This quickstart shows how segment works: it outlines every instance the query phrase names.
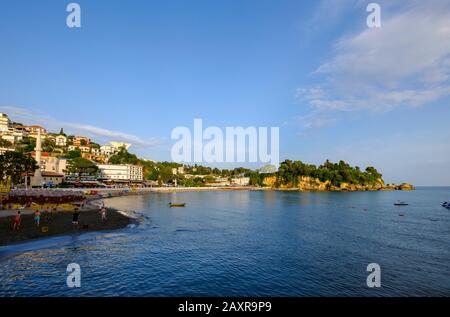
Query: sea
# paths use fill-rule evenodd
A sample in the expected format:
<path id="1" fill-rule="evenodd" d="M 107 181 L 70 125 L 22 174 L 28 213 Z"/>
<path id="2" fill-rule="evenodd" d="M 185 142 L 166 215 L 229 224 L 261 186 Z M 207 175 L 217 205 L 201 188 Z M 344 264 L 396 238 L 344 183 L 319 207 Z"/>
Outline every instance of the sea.
<path id="1" fill-rule="evenodd" d="M 0 296 L 286 296 L 290 297 L 329 296 L 450 296 L 450 210 L 442 207 L 442 202 L 450 200 L 450 187 L 420 187 L 413 191 L 343 192 L 300 192 L 248 190 L 154 193 L 105 199 L 105 205 L 136 214 L 140 222 L 120 230 L 59 236 L 0 247 Z M 71 263 L 79 267 L 79 288 L 67 282 L 72 278 Z M 186 203 L 185 207 L 170 207 L 169 202 Z M 408 206 L 394 206 L 397 200 L 408 202 Z"/>

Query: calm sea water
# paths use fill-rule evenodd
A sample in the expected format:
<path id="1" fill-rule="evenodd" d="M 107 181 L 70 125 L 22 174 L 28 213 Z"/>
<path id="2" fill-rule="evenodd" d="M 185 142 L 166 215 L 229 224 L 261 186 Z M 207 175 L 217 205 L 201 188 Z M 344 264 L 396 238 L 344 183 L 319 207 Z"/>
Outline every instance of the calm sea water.
<path id="1" fill-rule="evenodd" d="M 143 221 L 139 226 L 118 231 L 59 237 L 0 248 L 0 296 L 198 296 L 202 295 L 233 296 L 339 296 L 450 296 L 450 211 L 440 206 L 441 201 L 450 200 L 450 188 L 420 188 L 411 192 L 306 193 L 246 191 L 205 192 L 154 194 L 113 198 L 106 201 L 109 205 L 142 213 Z M 66 285 L 66 266 L 73 261 L 81 266 L 82 286 L 78 289 L 69 289 Z M 366 287 L 367 265 L 374 262 L 381 266 L 381 288 L 373 289 Z M 168 201 L 187 202 L 186 208 L 168 208 Z M 411 204 L 405 207 L 393 207 L 395 200 L 405 200 Z"/>

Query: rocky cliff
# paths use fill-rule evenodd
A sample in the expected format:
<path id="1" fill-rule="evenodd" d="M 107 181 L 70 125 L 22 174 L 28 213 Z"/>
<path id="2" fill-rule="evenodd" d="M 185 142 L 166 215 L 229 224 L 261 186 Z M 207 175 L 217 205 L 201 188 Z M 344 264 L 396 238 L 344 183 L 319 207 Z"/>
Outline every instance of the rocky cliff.
<path id="1" fill-rule="evenodd" d="M 369 185 L 361 185 L 357 184 L 341 183 L 340 186 L 336 186 L 332 185 L 330 181 L 321 182 L 319 179 L 315 178 L 307 177 L 303 176 L 299 177 L 297 186 L 293 186 L 292 184 L 278 184 L 276 176 L 272 176 L 264 178 L 264 185 L 268 187 L 277 188 L 283 190 L 313 191 L 368 191 L 391 190 L 414 190 L 413 185 L 405 183 L 399 184 L 385 184 L 381 177 L 376 183 Z"/>

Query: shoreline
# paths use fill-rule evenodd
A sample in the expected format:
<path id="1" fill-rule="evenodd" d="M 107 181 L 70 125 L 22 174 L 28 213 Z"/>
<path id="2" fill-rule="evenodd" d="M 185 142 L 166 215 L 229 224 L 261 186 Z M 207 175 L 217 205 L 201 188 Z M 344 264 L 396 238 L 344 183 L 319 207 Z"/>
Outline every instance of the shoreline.
<path id="1" fill-rule="evenodd" d="M 39 227 L 36 226 L 33 214 L 22 214 L 20 229 L 15 231 L 13 229 L 14 216 L 6 216 L 0 217 L 0 246 L 4 246 L 44 238 L 52 237 L 60 235 L 77 234 L 88 232 L 99 231 L 123 229 L 136 220 L 131 217 L 127 216 L 113 208 L 107 208 L 107 221 L 102 221 L 98 209 L 94 206 L 90 205 L 88 209 L 80 210 L 79 221 L 79 225 L 78 229 L 74 228 L 72 222 L 72 212 L 62 211 L 56 211 L 47 217 L 42 213 Z"/>
<path id="2" fill-rule="evenodd" d="M 21 210 L 22 216 L 21 228 L 17 231 L 13 231 L 13 225 L 14 219 L 17 209 L 5 210 L 0 210 L 0 246 L 4 246 L 37 239 L 61 235 L 74 234 L 88 232 L 122 229 L 137 221 L 135 217 L 111 207 L 107 207 L 107 221 L 102 222 L 98 207 L 94 202 L 105 199 L 124 196 L 149 194 L 154 193 L 198 192 L 207 191 L 233 191 L 237 190 L 258 191 L 278 191 L 301 192 L 342 192 L 365 191 L 376 191 L 378 190 L 342 190 L 338 191 L 326 190 L 304 190 L 297 188 L 281 188 L 246 186 L 235 186 L 233 187 L 160 187 L 129 189 L 123 188 L 76 189 L 87 192 L 95 190 L 96 194 L 85 194 L 86 199 L 85 203 L 85 207 L 80 209 L 79 224 L 79 229 L 74 229 L 72 223 L 72 212 L 69 210 L 58 210 L 53 212 L 51 217 L 47 217 L 42 213 L 40 227 L 36 227 L 34 221 L 33 208 Z M 391 190 L 402 190 L 400 189 L 380 189 L 377 191 Z"/>
<path id="3" fill-rule="evenodd" d="M 280 187 L 282 188 L 268 187 L 246 186 L 208 187 L 159 187 L 137 188 L 133 190 L 120 188 L 98 188 L 92 189 L 100 194 L 112 194 L 108 197 L 103 197 L 103 199 L 121 196 L 128 195 L 136 195 L 155 192 L 163 193 L 180 192 L 190 192 L 213 191 L 231 191 L 238 190 L 261 191 L 282 191 L 305 192 L 353 192 L 376 191 L 402 191 L 415 190 L 415 187 L 404 189 L 389 187 L 371 188 L 357 189 L 345 188 L 333 190 L 329 189 L 325 190 L 319 189 L 310 189 L 296 188 Z M 98 195 L 87 195 L 91 200 L 102 199 Z M 79 189 L 85 191 L 89 191 L 90 189 Z"/>

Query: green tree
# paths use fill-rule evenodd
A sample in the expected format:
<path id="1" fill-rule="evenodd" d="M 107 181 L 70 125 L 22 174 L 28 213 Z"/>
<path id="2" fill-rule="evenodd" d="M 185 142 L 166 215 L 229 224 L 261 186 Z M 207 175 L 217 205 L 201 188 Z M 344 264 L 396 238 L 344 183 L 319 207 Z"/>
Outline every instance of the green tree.
<path id="1" fill-rule="evenodd" d="M 77 157 L 70 160 L 69 159 L 68 165 L 66 170 L 68 173 L 77 174 L 79 177 L 83 174 L 93 175 L 97 173 L 98 169 L 97 165 L 91 161 L 87 159 L 81 157 Z"/>
<path id="2" fill-rule="evenodd" d="M 108 161 L 111 164 L 136 164 L 140 161 L 135 154 L 132 154 L 127 151 L 125 147 L 121 147 L 118 153 L 114 155 L 111 156 Z"/>
<path id="3" fill-rule="evenodd" d="M 54 140 L 47 138 L 42 142 L 42 150 L 45 152 L 53 152 L 56 147 L 56 144 Z"/>
<path id="4" fill-rule="evenodd" d="M 10 141 L 0 138 L 0 147 L 5 147 L 7 148 L 12 147 L 13 144 Z"/>
<path id="5" fill-rule="evenodd" d="M 79 149 L 75 149 L 73 150 L 68 152 L 64 157 L 68 159 L 72 159 L 81 157 L 81 151 Z"/>
<path id="6" fill-rule="evenodd" d="M 13 184 L 17 184 L 21 182 L 22 174 L 27 173 L 32 174 L 38 167 L 36 161 L 31 157 L 27 155 L 14 151 L 7 151 L 6 153 L 0 156 L 0 177 L 2 181 L 3 181 L 10 177 Z"/>
<path id="7" fill-rule="evenodd" d="M 354 167 L 341 160 L 339 163 L 333 163 L 328 160 L 318 167 L 311 164 L 305 164 L 300 161 L 285 160 L 280 165 L 277 175 L 278 182 L 285 185 L 290 184 L 295 187 L 298 183 L 299 177 L 306 176 L 318 179 L 323 182 L 328 181 L 334 186 L 339 186 L 343 183 L 368 185 L 378 182 L 382 176 L 374 167 L 367 167 L 363 173 L 358 166 Z"/>
<path id="8" fill-rule="evenodd" d="M 29 153 L 33 151 L 36 145 L 36 139 L 31 137 L 23 137 L 23 139 L 17 144 L 16 149 L 18 152 L 25 153 Z"/>

